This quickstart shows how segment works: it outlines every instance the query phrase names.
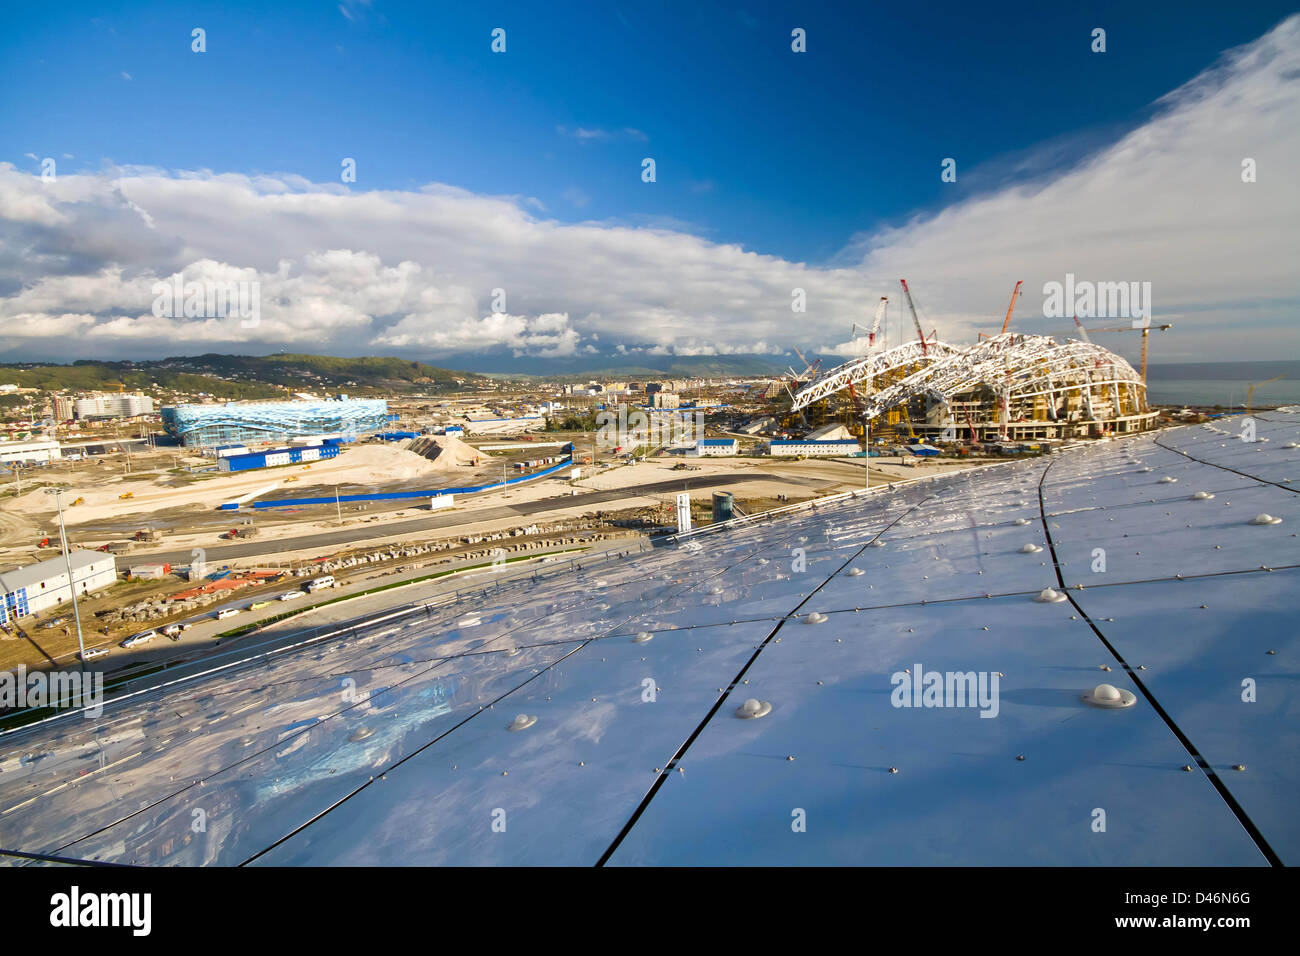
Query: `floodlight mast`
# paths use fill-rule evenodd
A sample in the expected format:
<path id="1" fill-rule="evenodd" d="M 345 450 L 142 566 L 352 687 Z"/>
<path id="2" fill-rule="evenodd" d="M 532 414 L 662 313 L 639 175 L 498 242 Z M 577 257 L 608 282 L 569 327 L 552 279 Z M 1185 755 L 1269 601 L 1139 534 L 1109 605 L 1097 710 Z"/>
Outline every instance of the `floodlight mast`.
<path id="1" fill-rule="evenodd" d="M 65 566 L 70 588 L 79 648 L 79 659 L 81 670 L 85 671 L 85 650 L 78 605 L 76 598 L 75 583 L 66 533 L 62 509 L 62 488 L 45 488 L 45 493 L 55 495 L 58 514 L 60 543 L 65 561 Z M 84 681 L 82 691 L 84 695 Z"/>

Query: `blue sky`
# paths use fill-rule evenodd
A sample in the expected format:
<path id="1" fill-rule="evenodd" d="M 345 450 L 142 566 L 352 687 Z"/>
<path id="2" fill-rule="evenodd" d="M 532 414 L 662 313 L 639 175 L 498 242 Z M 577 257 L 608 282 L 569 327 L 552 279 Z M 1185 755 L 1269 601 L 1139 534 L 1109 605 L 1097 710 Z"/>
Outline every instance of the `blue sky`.
<path id="1" fill-rule="evenodd" d="M 683 235 L 820 270 L 856 266 L 881 235 L 987 194 L 1062 176 L 1152 120 L 1155 102 L 1210 67 L 1224 50 L 1255 41 L 1295 9 L 1294 3 L 1002 4 L 994 14 L 969 5 L 849 4 L 432 4 L 430 3 L 221 3 L 62 4 L 10 14 L 0 38 L 0 160 L 27 174 L 39 172 L 38 157 L 56 157 L 60 176 L 116 176 L 140 166 L 179 177 L 199 173 L 288 177 L 337 186 L 342 157 L 357 159 L 357 180 L 345 192 L 417 194 L 431 183 L 504 200 L 540 221 Z M 570 324 L 614 320 L 596 297 L 571 304 L 538 295 L 532 316 L 564 313 Z M 31 284 L 33 275 L 0 269 L 0 295 Z M 484 283 L 463 279 L 479 313 L 487 312 Z M 395 268 L 403 253 L 351 247 Z M 807 54 L 790 52 L 791 28 L 807 30 Z M 940 182 L 940 160 L 957 159 L 957 183 Z M 190 30 L 206 29 L 207 53 L 190 52 Z M 506 54 L 490 52 L 490 30 L 506 29 Z M 1106 53 L 1091 52 L 1091 30 L 1106 28 Z M 641 159 L 657 163 L 657 182 L 641 182 Z M 287 245 L 263 259 L 320 252 Z M 196 234 L 183 234 L 184 244 L 213 259 Z M 34 357 L 41 349 L 26 339 L 9 350 Z M 234 268 L 267 266 L 226 256 L 216 260 Z M 51 267 L 54 274 L 75 271 L 73 255 Z M 784 346 L 764 334 L 752 340 L 773 349 Z M 445 274 L 443 262 L 416 260 Z M 129 275 L 148 263 L 121 264 Z M 131 348 L 154 347 L 138 335 Z"/>

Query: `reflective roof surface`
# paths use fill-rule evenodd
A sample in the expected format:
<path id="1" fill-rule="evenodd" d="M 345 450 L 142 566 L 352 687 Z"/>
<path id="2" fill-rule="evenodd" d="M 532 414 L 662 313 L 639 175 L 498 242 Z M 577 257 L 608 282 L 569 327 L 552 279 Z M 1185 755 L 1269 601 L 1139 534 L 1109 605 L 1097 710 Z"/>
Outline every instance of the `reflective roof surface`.
<path id="1" fill-rule="evenodd" d="M 514 584 L 108 704 L 99 720 L 72 715 L 0 736 L 0 850 L 149 865 L 697 864 L 1246 865 L 1300 862 L 1300 823 L 1291 811 L 1300 786 L 1295 601 L 1300 585 L 1300 447 L 1300 414 L 1260 413 L 1254 443 L 1240 440 L 1239 419 L 1117 440 L 886 489 L 771 520 L 684 538 L 648 552 Z M 1116 688 L 1119 707 L 1090 695 L 1103 682 Z M 762 716 L 738 717 L 752 698 Z"/>

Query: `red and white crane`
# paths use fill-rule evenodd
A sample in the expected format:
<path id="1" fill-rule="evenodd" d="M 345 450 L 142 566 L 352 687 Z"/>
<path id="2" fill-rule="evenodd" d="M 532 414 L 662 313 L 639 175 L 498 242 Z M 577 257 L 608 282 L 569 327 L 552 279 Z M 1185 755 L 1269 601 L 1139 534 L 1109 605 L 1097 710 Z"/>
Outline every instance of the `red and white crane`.
<path id="1" fill-rule="evenodd" d="M 921 347 L 923 355 L 928 354 L 928 349 L 927 342 L 920 323 L 908 285 L 905 279 L 900 279 L 900 281 L 909 310 L 911 314 Z"/>

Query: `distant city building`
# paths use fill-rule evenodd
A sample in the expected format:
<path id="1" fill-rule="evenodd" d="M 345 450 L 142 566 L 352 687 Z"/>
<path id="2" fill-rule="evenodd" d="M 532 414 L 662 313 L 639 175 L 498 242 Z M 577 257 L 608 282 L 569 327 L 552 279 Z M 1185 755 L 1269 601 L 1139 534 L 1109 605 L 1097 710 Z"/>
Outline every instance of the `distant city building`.
<path id="1" fill-rule="evenodd" d="M 161 410 L 162 425 L 170 435 L 188 447 L 216 446 L 241 443 L 282 441 L 297 437 L 340 434 L 346 436 L 381 431 L 388 426 L 387 401 L 380 399 L 351 399 L 328 401 L 233 402 L 224 404 L 167 406 Z"/>
<path id="2" fill-rule="evenodd" d="M 109 418 L 128 418 L 151 413 L 155 410 L 152 397 L 137 394 L 102 394 L 74 400 L 73 405 L 73 417 L 80 419 Z"/>
<path id="3" fill-rule="evenodd" d="M 647 383 L 645 386 L 645 393 L 647 397 L 652 396 L 657 393 L 664 390 L 664 386 L 659 383 Z"/>
<path id="4" fill-rule="evenodd" d="M 670 392 L 658 391 L 653 396 L 653 407 L 660 408 L 674 409 L 679 407 L 680 403 L 680 398 L 676 393 Z"/>
<path id="5" fill-rule="evenodd" d="M 65 421 L 73 419 L 75 415 L 75 404 L 74 399 L 69 396 L 55 396 L 53 400 L 53 417 L 60 421 Z"/>
<path id="6" fill-rule="evenodd" d="M 52 439 L 34 438 L 29 440 L 0 442 L 0 463 L 43 463 L 60 459 L 62 455 L 59 443 Z"/>
<path id="7" fill-rule="evenodd" d="M 0 573 L 0 624 L 7 625 L 15 619 L 67 604 L 71 605 L 71 592 L 66 566 L 71 565 L 77 595 L 84 595 L 101 590 L 115 582 L 117 577 L 114 555 L 94 551 L 72 550 L 66 562 L 62 556 L 13 570 Z"/>

